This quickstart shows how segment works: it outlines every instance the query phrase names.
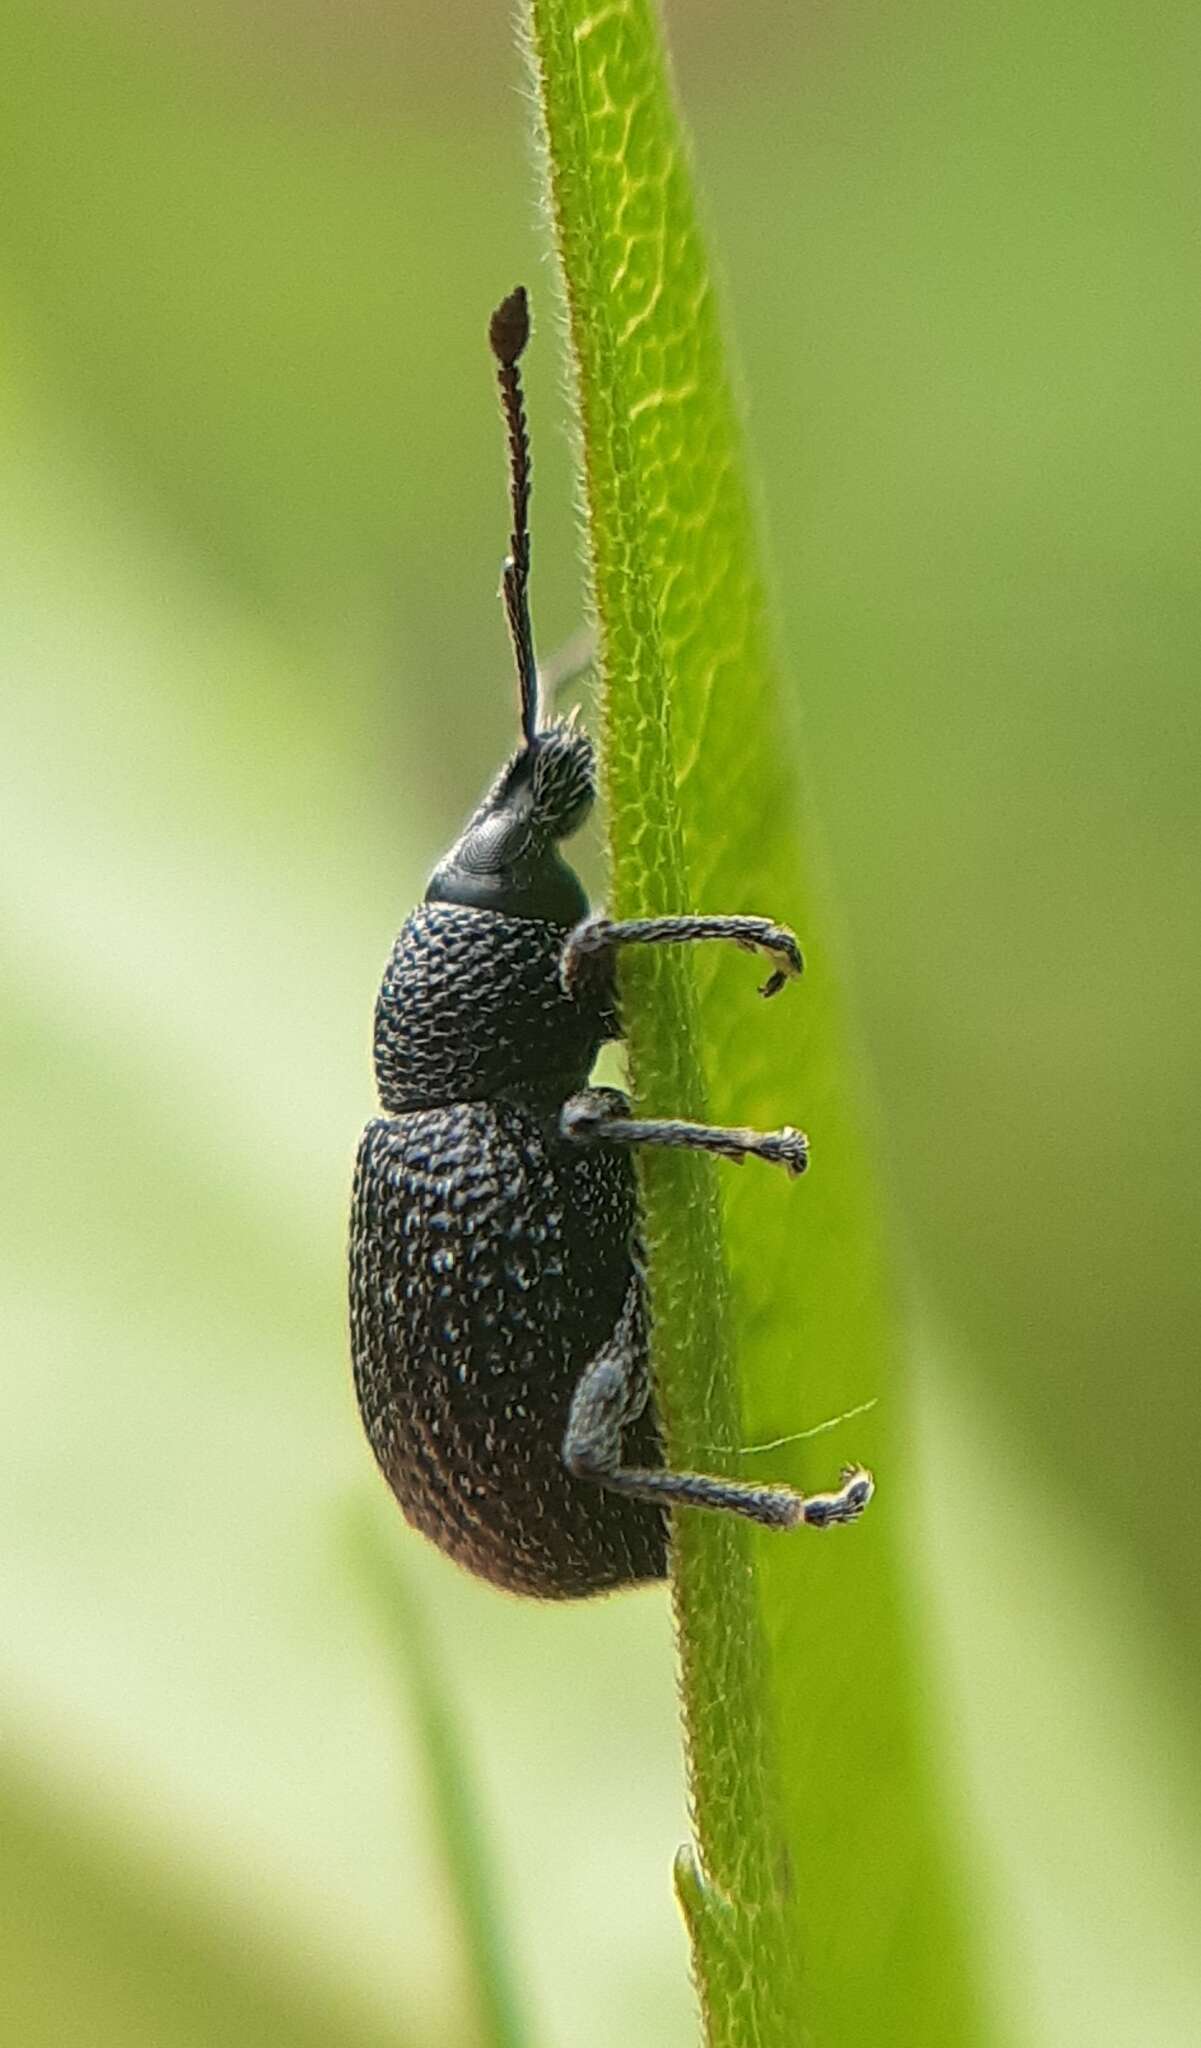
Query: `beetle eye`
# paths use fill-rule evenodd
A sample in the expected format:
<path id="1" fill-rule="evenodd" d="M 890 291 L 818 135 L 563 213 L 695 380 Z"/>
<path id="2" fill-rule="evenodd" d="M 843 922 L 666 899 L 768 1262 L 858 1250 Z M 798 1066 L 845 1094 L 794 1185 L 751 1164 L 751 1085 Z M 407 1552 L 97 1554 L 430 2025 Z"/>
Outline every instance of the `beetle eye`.
<path id="1" fill-rule="evenodd" d="M 516 815 L 511 811 L 500 811 L 484 819 L 464 836 L 458 850 L 458 864 L 468 872 L 480 874 L 497 874 L 512 866 L 526 849 L 530 839 L 530 823 L 528 815 Z"/>

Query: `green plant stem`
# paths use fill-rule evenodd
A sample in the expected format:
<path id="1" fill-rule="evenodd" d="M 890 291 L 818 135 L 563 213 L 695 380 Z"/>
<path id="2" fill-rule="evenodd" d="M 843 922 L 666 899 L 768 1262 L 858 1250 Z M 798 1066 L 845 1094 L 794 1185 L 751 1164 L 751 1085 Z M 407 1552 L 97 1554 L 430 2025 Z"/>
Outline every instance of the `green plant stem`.
<path id="1" fill-rule="evenodd" d="M 608 686 L 605 731 L 616 915 L 629 918 L 689 901 L 677 808 L 667 664 L 653 561 L 646 553 L 653 522 L 633 433 L 608 278 L 613 258 L 593 163 L 618 136 L 624 110 L 587 97 L 605 70 L 590 71 L 590 37 L 577 9 L 553 0 L 534 0 L 532 22 L 549 148 L 553 200 L 579 382 L 594 586 Z M 698 1982 L 712 2044 L 782 2040 L 797 2002 L 784 1896 L 786 1861 L 766 1706 L 765 1656 L 745 1528 L 730 1518 L 686 1516 L 677 1525 L 673 1572 L 693 1807 L 701 1864 L 685 1852 L 679 1866 L 680 1894 L 692 1929 Z M 644 1199 L 651 1239 L 656 1310 L 656 1371 L 671 1457 L 685 1468 L 704 1466 L 707 1446 L 739 1442 L 740 1420 L 729 1346 L 719 1225 L 712 1177 L 700 1161 L 668 1153 L 644 1162 Z M 632 964 L 627 987 L 632 1072 L 684 1116 L 704 1116 L 696 1009 L 688 961 L 662 955 Z M 721 1612 L 721 1645 L 695 1619 Z"/>
<path id="2" fill-rule="evenodd" d="M 623 1003 L 638 1111 L 705 1117 L 707 1094 L 719 1121 L 780 1122 L 779 1086 L 805 1035 L 798 1075 L 821 1149 L 815 1188 L 787 1189 L 761 1167 L 726 1175 L 721 1198 L 726 1230 L 740 1251 L 736 1375 L 715 1169 L 685 1155 L 654 1155 L 641 1165 L 655 1314 L 655 1374 L 670 1463 L 684 1469 L 737 1469 L 745 1397 L 758 1433 L 776 1437 L 889 1388 L 901 1345 L 887 1290 L 856 1100 L 858 1081 L 829 951 L 831 917 L 802 833 L 736 419 L 681 132 L 649 0 L 529 0 L 529 35 L 578 397 L 591 571 L 606 688 L 604 730 L 614 914 L 751 910 L 787 918 L 815 948 L 816 982 L 756 1014 L 745 959 L 706 960 L 697 975 L 681 949 L 623 962 Z M 964 2048 L 978 2038 L 956 1896 L 957 1866 L 933 1787 L 913 1670 L 902 1521 L 884 1497 L 859 1535 L 761 1537 L 725 1517 L 688 1512 L 676 1518 L 673 1579 L 696 1851 L 683 1851 L 678 1873 L 710 2048 L 768 2048 L 858 2040 Z M 854 1448 L 898 1474 L 898 1438 L 882 1402 Z M 831 1478 L 829 1440 L 790 1451 L 778 1473 L 810 1487 Z M 803 1364 L 806 1413 L 795 1408 L 797 1360 Z"/>

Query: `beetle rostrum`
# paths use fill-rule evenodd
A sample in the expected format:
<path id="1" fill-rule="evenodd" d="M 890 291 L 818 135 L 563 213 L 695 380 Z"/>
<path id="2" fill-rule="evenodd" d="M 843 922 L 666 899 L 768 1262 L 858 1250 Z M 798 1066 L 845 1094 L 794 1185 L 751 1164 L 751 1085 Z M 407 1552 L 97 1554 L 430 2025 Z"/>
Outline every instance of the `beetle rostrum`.
<path id="1" fill-rule="evenodd" d="M 401 928 L 383 977 L 375 1011 L 374 1058 L 381 1113 L 366 1126 L 357 1155 L 350 1234 L 350 1308 L 355 1387 L 374 1454 L 408 1520 L 465 1567 L 514 1592 L 550 1598 L 583 1596 L 666 1574 L 669 1509 L 699 1508 L 740 1514 L 770 1528 L 827 1527 L 857 1519 L 874 1490 L 867 1471 L 845 1467 L 839 1488 L 825 1495 L 667 1469 L 649 1378 L 651 1327 L 632 1147 L 675 1144 L 804 1171 L 809 1152 L 802 1132 L 723 1129 L 672 1120 L 635 1120 L 621 1092 L 588 1085 L 601 1044 L 621 1037 L 614 958 L 624 945 L 726 940 L 765 956 L 771 969 L 761 993 L 775 996 L 803 967 L 795 936 L 765 918 L 680 915 L 622 923 L 591 915 L 582 885 L 560 850 L 596 800 L 595 752 L 586 731 L 542 708 L 528 601 L 530 457 L 519 362 L 530 333 L 526 292 L 519 287 L 499 306 L 489 328 L 508 440 L 512 533 L 501 584 L 520 687 L 521 739 Z"/>

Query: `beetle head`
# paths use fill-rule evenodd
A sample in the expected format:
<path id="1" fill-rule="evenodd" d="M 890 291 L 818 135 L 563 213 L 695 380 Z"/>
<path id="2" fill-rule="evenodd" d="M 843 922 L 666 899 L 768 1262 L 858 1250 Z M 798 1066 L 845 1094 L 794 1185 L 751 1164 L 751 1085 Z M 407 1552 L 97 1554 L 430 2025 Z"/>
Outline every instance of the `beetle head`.
<path id="1" fill-rule="evenodd" d="M 570 926 L 586 915 L 588 904 L 581 882 L 559 853 L 559 842 L 578 830 L 592 808 L 596 793 L 593 743 L 587 734 L 569 718 L 537 733 L 510 758 L 476 810 L 461 836 L 434 871 L 425 898 Z"/>
<path id="2" fill-rule="evenodd" d="M 425 899 L 571 926 L 585 915 L 589 906 L 581 883 L 559 853 L 557 844 L 580 828 L 596 797 L 595 762 L 591 739 L 570 719 L 539 724 L 538 679 L 528 599 L 530 548 L 528 517 L 531 475 L 528 433 L 519 361 L 529 337 L 528 301 L 523 287 L 516 288 L 491 317 L 490 334 L 508 440 L 512 532 L 501 588 L 514 649 L 520 693 L 522 742 L 487 793 L 460 838 L 436 868 Z"/>

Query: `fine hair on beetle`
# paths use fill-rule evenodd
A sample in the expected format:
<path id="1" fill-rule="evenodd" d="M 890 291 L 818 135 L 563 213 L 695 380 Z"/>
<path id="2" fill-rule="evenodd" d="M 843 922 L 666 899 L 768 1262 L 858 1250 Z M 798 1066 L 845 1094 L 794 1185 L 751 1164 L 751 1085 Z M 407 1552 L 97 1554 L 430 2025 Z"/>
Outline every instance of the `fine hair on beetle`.
<path id="1" fill-rule="evenodd" d="M 350 1224 L 350 1326 L 356 1392 L 370 1447 L 407 1520 L 460 1564 L 510 1591 L 545 1598 L 580 1597 L 665 1576 L 672 1511 L 736 1513 L 768 1529 L 827 1528 L 854 1523 L 872 1498 L 872 1475 L 850 1465 L 829 1493 L 668 1468 L 650 1377 L 652 1318 L 633 1156 L 636 1146 L 673 1146 L 805 1172 L 810 1152 L 804 1133 L 789 1124 L 771 1132 L 634 1116 L 623 1092 L 590 1084 L 600 1047 L 623 1037 L 615 960 L 625 946 L 727 942 L 766 959 L 761 995 L 773 999 L 803 972 L 795 934 L 766 917 L 678 914 L 619 922 L 594 913 L 560 845 L 580 827 L 597 796 L 594 744 L 574 719 L 554 720 L 538 667 L 529 605 L 531 457 L 520 364 L 530 335 L 527 293 L 520 286 L 498 305 L 488 328 L 507 439 L 511 532 L 500 585 L 519 684 L 519 739 L 398 932 L 375 1003 L 374 1062 L 380 1109 L 359 1141 Z"/>

